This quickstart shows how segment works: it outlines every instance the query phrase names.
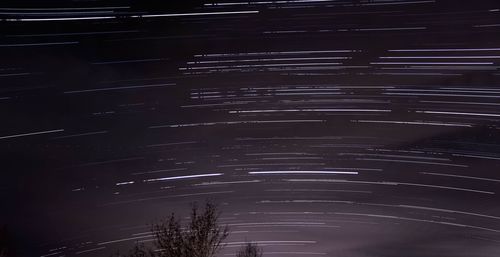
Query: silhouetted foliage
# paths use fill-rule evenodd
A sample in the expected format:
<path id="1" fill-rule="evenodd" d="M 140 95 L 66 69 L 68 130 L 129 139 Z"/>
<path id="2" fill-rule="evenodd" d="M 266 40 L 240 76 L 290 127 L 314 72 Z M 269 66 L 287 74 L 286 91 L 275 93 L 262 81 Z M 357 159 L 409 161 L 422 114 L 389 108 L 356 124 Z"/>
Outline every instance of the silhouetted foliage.
<path id="1" fill-rule="evenodd" d="M 144 245 L 145 244 L 139 243 L 138 242 L 130 252 L 128 256 L 131 257 L 147 257 L 151 255 L 151 250 L 148 251 Z"/>
<path id="2" fill-rule="evenodd" d="M 262 257 L 262 249 L 257 246 L 257 244 L 249 243 L 248 243 L 238 251 L 237 256 L 238 257 Z"/>
<path id="3" fill-rule="evenodd" d="M 193 204 L 189 223 L 184 227 L 173 212 L 168 218 L 153 225 L 151 229 L 154 236 L 154 249 L 147 248 L 142 244 L 136 244 L 132 250 L 126 255 L 122 255 L 118 252 L 114 253 L 112 257 L 128 256 L 129 257 L 214 257 L 222 247 L 222 242 L 229 236 L 228 227 L 219 225 L 218 221 L 220 213 L 217 210 L 217 206 L 211 202 L 207 202 L 203 210 L 199 210 L 197 204 Z"/>
<path id="4" fill-rule="evenodd" d="M 146 248 L 144 244 L 142 243 L 136 243 L 136 245 L 130 250 L 128 254 L 121 254 L 120 251 L 117 251 L 111 254 L 110 257 L 146 257 L 155 256 L 153 250 Z"/>
<path id="5" fill-rule="evenodd" d="M 203 211 L 201 212 L 196 204 L 193 205 L 189 224 L 183 229 L 178 218 L 173 214 L 165 221 L 155 224 L 152 229 L 156 239 L 154 243 L 158 251 L 154 252 L 154 256 L 163 257 L 213 257 L 221 249 L 223 240 L 225 240 L 229 234 L 227 226 L 220 226 L 218 223 L 219 214 L 216 205 L 210 202 L 207 202 Z"/>

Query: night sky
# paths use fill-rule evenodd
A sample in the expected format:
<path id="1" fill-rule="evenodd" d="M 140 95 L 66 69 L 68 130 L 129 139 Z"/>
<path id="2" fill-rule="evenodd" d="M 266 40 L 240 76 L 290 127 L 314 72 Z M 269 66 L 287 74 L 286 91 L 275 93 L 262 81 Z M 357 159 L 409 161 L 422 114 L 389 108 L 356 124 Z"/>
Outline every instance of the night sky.
<path id="1" fill-rule="evenodd" d="M 252 1 L 230 0 L 196 1 L 18 1 L 0 3 L 0 197 L 1 203 L 0 225 L 5 225 L 13 238 L 18 256 L 108 256 L 112 251 L 129 249 L 137 242 L 151 243 L 150 224 L 174 212 L 187 217 L 192 202 L 216 201 L 222 212 L 220 223 L 229 225 L 232 232 L 220 257 L 233 255 L 245 241 L 254 241 L 264 248 L 264 257 L 500 257 L 500 1 L 382 0 L 270 0 Z"/>

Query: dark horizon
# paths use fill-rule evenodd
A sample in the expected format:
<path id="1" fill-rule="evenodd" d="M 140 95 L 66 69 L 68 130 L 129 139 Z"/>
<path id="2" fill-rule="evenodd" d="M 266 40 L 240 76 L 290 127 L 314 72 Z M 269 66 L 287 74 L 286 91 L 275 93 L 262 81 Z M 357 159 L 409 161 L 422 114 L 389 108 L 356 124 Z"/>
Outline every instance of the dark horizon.
<path id="1" fill-rule="evenodd" d="M 492 1 L 390 0 L 325 1 L 251 1 L 229 0 L 199 1 L 69 1 L 4 1 L 0 6 L 0 85 L 0 154 L 3 167 L 0 176 L 0 198 L 4 206 L 0 214 L 0 228 L 5 225 L 18 256 L 107 256 L 116 250 L 128 249 L 137 241 L 151 242 L 150 224 L 174 212 L 186 217 L 192 203 L 212 199 L 220 205 L 222 222 L 232 227 L 227 246 L 219 256 L 230 256 L 247 241 L 256 241 L 264 248 L 264 256 L 423 257 L 499 256 L 500 250 L 500 132 L 500 2 Z"/>

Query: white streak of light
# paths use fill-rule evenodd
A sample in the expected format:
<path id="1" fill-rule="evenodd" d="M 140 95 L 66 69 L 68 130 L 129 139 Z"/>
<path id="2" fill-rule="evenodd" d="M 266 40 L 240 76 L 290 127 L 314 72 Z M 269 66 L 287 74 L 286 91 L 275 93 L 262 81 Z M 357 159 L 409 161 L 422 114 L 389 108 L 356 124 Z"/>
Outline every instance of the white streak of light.
<path id="1" fill-rule="evenodd" d="M 301 243 L 310 244 L 314 244 L 317 242 L 315 241 L 252 241 L 252 243 L 262 244 L 263 243 Z M 249 242 L 229 242 L 224 244 L 226 244 L 227 245 L 242 244 L 246 244 Z"/>
<path id="2" fill-rule="evenodd" d="M 154 84 L 148 85 L 134 86 L 114 87 L 105 88 L 89 89 L 83 90 L 65 91 L 64 94 L 82 93 L 89 92 L 105 91 L 116 90 L 131 89 L 142 88 L 159 87 L 175 85 L 175 83 L 169 83 L 165 84 Z"/>
<path id="3" fill-rule="evenodd" d="M 473 51 L 500 51 L 500 48 L 463 48 L 459 49 L 405 49 L 387 50 L 390 52 L 454 52 Z"/>
<path id="4" fill-rule="evenodd" d="M 0 139 L 5 139 L 21 137 L 27 136 L 38 135 L 52 133 L 62 132 L 65 130 L 63 129 L 56 129 L 58 130 L 53 130 L 45 131 L 35 132 L 20 134 L 4 136 L 1 136 Z"/>
<path id="5" fill-rule="evenodd" d="M 237 181 L 223 182 L 219 181 L 209 182 L 205 182 L 197 184 L 192 185 L 194 186 L 200 186 L 217 185 L 234 184 L 251 183 L 258 183 L 262 181 L 263 180 L 248 180 L 244 181 Z"/>
<path id="6" fill-rule="evenodd" d="M 147 236 L 142 236 L 126 238 L 120 239 L 109 241 L 97 243 L 97 245 L 103 245 L 115 243 L 126 241 L 128 241 L 136 239 L 140 239 L 154 236 L 152 235 L 145 235 Z"/>
<path id="7" fill-rule="evenodd" d="M 128 181 L 126 182 L 122 182 L 116 183 L 116 186 L 127 185 L 136 183 L 133 181 Z"/>
<path id="8" fill-rule="evenodd" d="M 487 181 L 496 182 L 500 182 L 500 180 L 487 178 L 478 177 L 468 176 L 459 175 L 449 174 L 438 173 L 426 172 L 420 172 L 421 174 L 430 175 L 440 176 L 451 177 L 461 178 L 470 179 L 480 180 Z"/>
<path id="9" fill-rule="evenodd" d="M 233 11 L 231 12 L 208 12 L 188 13 L 183 13 L 165 14 L 161 14 L 141 15 L 132 16 L 130 17 L 136 18 L 140 18 L 140 17 L 144 18 L 165 17 L 173 17 L 194 16 L 199 16 L 218 15 L 222 15 L 243 14 L 256 14 L 260 12 L 258 11 Z"/>
<path id="10" fill-rule="evenodd" d="M 145 182 L 161 181 L 170 180 L 186 179 L 193 178 L 205 177 L 220 176 L 224 174 L 225 173 L 211 173 L 209 174 L 204 174 L 190 175 L 180 176 L 170 177 L 166 177 L 150 179 L 142 180 Z"/>
<path id="11" fill-rule="evenodd" d="M 77 256 L 79 254 L 90 252 L 91 252 L 104 249 L 107 247 L 97 247 L 99 248 L 94 248 L 86 250 L 76 252 Z"/>
<path id="12" fill-rule="evenodd" d="M 448 123 L 430 122 L 410 121 L 399 121 L 379 120 L 353 120 L 353 122 L 362 123 L 372 123 L 393 124 L 414 125 L 423 125 L 440 126 L 461 127 L 472 127 L 472 125 L 468 124 Z"/>
<path id="13" fill-rule="evenodd" d="M 500 117 L 500 114 L 481 113 L 472 113 L 458 112 L 454 112 L 436 111 L 416 111 L 417 113 L 436 114 L 441 114 L 454 115 L 473 116 L 477 116 L 494 117 Z"/>
<path id="14" fill-rule="evenodd" d="M 242 111 L 237 110 L 229 111 L 229 113 L 264 113 L 285 112 L 391 112 L 391 110 L 381 109 L 337 109 L 328 108 L 324 109 L 281 109 L 259 110 L 240 110 Z"/>
<path id="15" fill-rule="evenodd" d="M 339 183 L 346 183 L 363 184 L 382 185 L 399 186 L 397 185 L 408 186 L 424 187 L 433 188 L 444 189 L 461 191 L 477 193 L 488 194 L 494 195 L 494 192 L 477 190 L 470 189 L 464 188 L 451 187 L 435 185 L 424 184 L 410 183 L 399 182 L 383 181 L 363 181 L 355 180 L 357 181 L 349 180 L 327 179 L 283 179 L 283 181 L 290 182 L 316 182 Z"/>
<path id="16" fill-rule="evenodd" d="M 248 174 L 256 175 L 263 174 L 340 174 L 357 175 L 358 173 L 359 172 L 343 171 L 261 171 L 257 172 L 248 172 Z"/>

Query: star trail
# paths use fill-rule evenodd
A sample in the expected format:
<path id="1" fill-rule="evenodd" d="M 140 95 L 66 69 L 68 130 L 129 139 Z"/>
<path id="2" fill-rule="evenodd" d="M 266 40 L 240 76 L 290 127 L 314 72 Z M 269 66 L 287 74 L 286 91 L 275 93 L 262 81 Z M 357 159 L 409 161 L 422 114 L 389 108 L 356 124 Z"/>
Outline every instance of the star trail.
<path id="1" fill-rule="evenodd" d="M 128 249 L 137 242 L 151 243 L 154 239 L 150 224 L 174 212 L 188 218 L 190 203 L 212 199 L 221 206 L 221 223 L 229 226 L 231 232 L 218 256 L 236 256 L 237 249 L 252 240 L 264 249 L 264 256 L 345 256 L 349 257 L 500 256 L 500 2 L 492 0 L 464 1 L 428 0 L 315 0 L 258 1 L 222 0 L 190 1 L 74 0 L 70 1 L 6 1 L 0 5 L 0 112 L 2 119 L 0 130 L 0 198 L 2 202 L 0 225 L 9 229 L 18 256 L 108 256 L 114 251 Z"/>

